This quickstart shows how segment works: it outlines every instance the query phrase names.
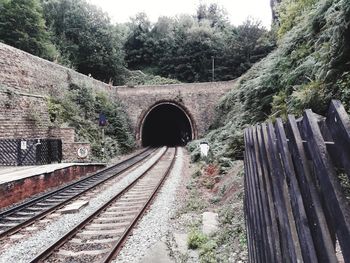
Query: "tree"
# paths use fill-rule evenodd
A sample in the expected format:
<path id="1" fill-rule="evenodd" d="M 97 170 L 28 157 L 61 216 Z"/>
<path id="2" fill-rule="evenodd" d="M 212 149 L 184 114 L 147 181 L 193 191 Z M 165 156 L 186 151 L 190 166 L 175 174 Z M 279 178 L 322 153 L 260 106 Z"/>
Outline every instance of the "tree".
<path id="1" fill-rule="evenodd" d="M 148 65 L 152 62 L 152 49 L 154 46 L 153 40 L 150 34 L 151 24 L 146 14 L 144 13 L 139 13 L 133 18 L 129 24 L 130 29 L 130 33 L 124 45 L 126 55 L 125 59 L 129 69 L 138 69 L 143 68 Z"/>
<path id="2" fill-rule="evenodd" d="M 7 0 L 9 1 L 2 0 L 0 3 L 0 41 L 38 56 L 48 59 L 53 59 L 56 54 L 55 48 L 50 40 L 50 36 L 47 30 L 46 31 L 45 21 L 43 17 L 43 11 L 39 1 L 37 0 Z"/>
<path id="3" fill-rule="evenodd" d="M 61 61 L 62 62 L 74 68 L 78 71 L 86 75 L 90 74 L 95 78 L 105 82 L 113 81 L 116 84 L 121 84 L 123 80 L 122 78 L 124 67 L 124 53 L 122 49 L 121 36 L 117 31 L 115 27 L 111 25 L 108 15 L 98 8 L 89 4 L 84 0 L 45 0 L 43 3 L 47 22 L 54 35 L 54 41 L 62 54 Z"/>
<path id="4" fill-rule="evenodd" d="M 211 3 L 208 7 L 206 4 L 200 4 L 197 9 L 197 13 L 196 17 L 199 23 L 200 22 L 204 20 L 210 21 L 209 22 L 211 27 L 216 27 L 223 28 L 229 24 L 228 19 L 227 11 L 222 7 L 215 3 Z"/>

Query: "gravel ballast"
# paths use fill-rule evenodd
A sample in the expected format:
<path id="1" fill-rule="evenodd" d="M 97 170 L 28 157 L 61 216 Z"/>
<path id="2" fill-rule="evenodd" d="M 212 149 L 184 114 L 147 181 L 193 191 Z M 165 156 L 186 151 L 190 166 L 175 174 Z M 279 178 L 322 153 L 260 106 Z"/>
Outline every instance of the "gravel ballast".
<path id="1" fill-rule="evenodd" d="M 158 242 L 163 237 L 166 235 L 170 228 L 170 218 L 172 217 L 175 210 L 176 202 L 176 193 L 182 179 L 182 171 L 184 163 L 184 154 L 182 148 L 178 148 L 176 161 L 172 170 L 167 179 L 150 208 L 140 221 L 136 229 L 133 230 L 133 234 L 129 237 L 117 258 L 114 262 L 117 263 L 121 263 L 138 262 L 145 256 L 148 249 Z"/>
<path id="2" fill-rule="evenodd" d="M 160 157 L 165 150 L 165 148 L 163 148 L 140 167 L 132 171 L 131 173 L 116 184 L 101 192 L 96 196 L 89 200 L 89 205 L 84 208 L 75 214 L 69 214 L 61 215 L 58 220 L 49 225 L 39 232 L 34 234 L 22 241 L 7 248 L 6 251 L 0 254 L 0 263 L 20 263 L 28 262 L 47 247 L 54 243 L 54 241 L 58 239 L 71 229 L 82 221 L 95 211 L 119 192 L 133 180 L 150 167 L 156 159 Z"/>

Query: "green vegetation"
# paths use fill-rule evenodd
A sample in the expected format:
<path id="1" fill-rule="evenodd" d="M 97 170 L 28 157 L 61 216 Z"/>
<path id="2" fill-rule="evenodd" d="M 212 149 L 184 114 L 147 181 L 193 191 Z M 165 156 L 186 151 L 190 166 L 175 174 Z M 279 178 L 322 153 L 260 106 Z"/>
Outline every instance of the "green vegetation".
<path id="1" fill-rule="evenodd" d="M 240 26 L 231 25 L 224 9 L 216 4 L 204 5 L 199 5 L 196 14 L 176 17 L 160 17 L 156 23 L 152 24 L 145 13 L 141 13 L 132 18 L 129 23 L 121 24 L 112 24 L 107 14 L 86 0 L 0 0 L 0 41 L 39 56 L 56 62 L 102 81 L 116 85 L 163 84 L 182 82 L 199 82 L 211 80 L 212 57 L 215 61 L 215 80 L 229 80 L 241 75 L 257 61 L 264 57 L 272 50 L 275 45 L 274 37 L 257 22 L 248 20 Z"/>
<path id="2" fill-rule="evenodd" d="M 199 231 L 195 229 L 191 231 L 188 237 L 188 247 L 191 249 L 196 249 L 200 247 L 208 241 L 208 237 L 206 235 Z"/>
<path id="3" fill-rule="evenodd" d="M 270 119 L 273 120 L 278 117 L 285 118 L 287 113 L 300 115 L 304 109 L 311 108 L 315 113 L 324 114 L 332 98 L 341 99 L 348 111 L 350 110 L 349 100 L 350 74 L 350 0 L 322 0 L 318 1 L 290 0 L 283 0 L 277 8 L 280 16 L 279 39 L 277 49 L 256 64 L 233 85 L 233 89 L 222 100 L 217 108 L 218 121 L 213 125 L 213 130 L 208 134 L 206 140 L 210 141 L 211 149 L 221 165 L 229 165 L 229 162 L 225 162 L 226 158 L 231 160 L 242 157 L 243 143 L 243 130 L 246 126 Z M 199 142 L 194 142 L 189 148 L 194 150 Z M 194 157 L 197 152 L 193 151 Z"/>
<path id="4" fill-rule="evenodd" d="M 279 38 L 280 37 L 281 37 L 287 32 L 290 30 L 300 22 L 302 22 L 302 19 L 300 15 L 304 12 L 310 11 L 309 10 L 310 6 L 311 6 L 317 2 L 317 0 L 285 0 L 278 6 L 277 10 L 277 14 L 279 18 L 280 24 L 278 31 Z"/>
<path id="5" fill-rule="evenodd" d="M 207 206 L 207 204 L 202 198 L 199 191 L 195 188 L 197 187 L 192 187 L 194 188 L 190 189 L 190 194 L 187 200 L 186 205 L 183 210 L 183 211 L 180 212 L 188 212 L 192 211 L 199 212 L 204 210 Z M 196 183 L 193 183 L 193 185 L 196 185 Z M 188 188 L 190 188 L 189 186 Z"/>
<path id="6" fill-rule="evenodd" d="M 144 85 L 159 85 L 172 84 L 176 84 L 181 83 L 180 81 L 173 79 L 165 78 L 157 75 L 157 76 L 146 74 L 139 70 L 135 71 L 129 71 L 126 73 L 125 80 L 125 85 L 129 86 Z"/>
<path id="7" fill-rule="evenodd" d="M 51 121 L 59 125 L 66 125 L 74 127 L 79 141 L 87 141 L 91 143 L 93 158 L 97 160 L 107 159 L 128 151 L 132 149 L 134 145 L 134 141 L 126 114 L 122 109 L 121 105 L 114 99 L 110 99 L 105 93 L 94 93 L 90 87 L 82 86 L 71 84 L 69 90 L 66 94 L 63 99 L 50 98 L 49 103 L 49 110 Z M 105 129 L 105 139 L 103 145 L 102 131 L 98 124 L 98 119 L 99 113 L 104 113 L 107 119 L 108 123 Z M 106 148 L 103 154 L 102 147 Z"/>
<path id="8" fill-rule="evenodd" d="M 212 58 L 215 58 L 215 80 L 222 80 L 233 79 L 245 72 L 254 63 L 269 53 L 274 46 L 274 40 L 258 22 L 248 20 L 240 26 L 236 27 L 230 24 L 224 9 L 220 8 L 216 3 L 209 5 L 200 5 L 197 10 L 197 14 L 193 16 L 185 15 L 174 18 L 168 17 L 161 17 L 153 26 L 144 13 L 139 14 L 129 23 L 130 32 L 124 45 L 126 55 L 125 59 L 130 69 L 140 69 L 153 74 L 176 79 L 185 82 L 196 82 L 211 81 L 211 74 Z"/>
<path id="9" fill-rule="evenodd" d="M 122 48 L 122 33 L 117 30 L 118 29 L 111 24 L 108 15 L 93 5 L 89 4 L 84 0 L 41 0 L 44 11 L 47 26 L 52 35 L 52 40 L 61 54 L 57 59 L 59 63 L 69 66 L 86 75 L 90 74 L 95 78 L 105 82 L 122 83 L 123 79 L 122 75 L 124 68 L 124 56 Z M 16 0 L 10 0 L 15 2 Z"/>
<path id="10" fill-rule="evenodd" d="M 38 0 L 18 0 L 14 1 L 6 0 L 0 0 L 0 41 L 16 47 L 30 53 L 48 59 L 53 59 L 57 52 L 54 46 L 50 41 L 50 37 L 45 25 L 45 20 L 43 16 L 43 9 Z"/>

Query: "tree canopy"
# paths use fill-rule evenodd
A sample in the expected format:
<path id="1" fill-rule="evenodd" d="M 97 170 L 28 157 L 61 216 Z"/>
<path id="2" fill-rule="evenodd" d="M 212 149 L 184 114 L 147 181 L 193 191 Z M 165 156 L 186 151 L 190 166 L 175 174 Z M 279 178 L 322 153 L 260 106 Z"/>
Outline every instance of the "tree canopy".
<path id="1" fill-rule="evenodd" d="M 124 46 L 126 54 L 126 64 L 132 69 L 137 69 L 186 82 L 199 82 L 211 80 L 212 72 L 212 59 L 215 58 L 215 80 L 227 80 L 236 78 L 248 69 L 255 62 L 268 54 L 274 48 L 274 39 L 270 36 L 268 31 L 261 26 L 259 22 L 249 19 L 240 26 L 236 27 L 230 24 L 225 10 L 216 4 L 206 5 L 202 4 L 198 7 L 196 15 L 184 15 L 172 18 L 166 17 L 160 17 L 156 23 L 152 25 L 146 15 L 142 13 L 136 16 L 129 24 L 130 31 Z"/>
<path id="2" fill-rule="evenodd" d="M 137 75 L 140 70 L 146 74 L 160 76 L 153 79 L 173 83 L 168 78 L 186 82 L 197 82 L 210 81 L 212 77 L 212 65 L 213 59 L 215 66 L 215 80 L 229 80 L 237 77 L 250 68 L 252 64 L 268 54 L 274 48 L 274 39 L 271 33 L 261 26 L 259 22 L 248 20 L 240 26 L 234 26 L 230 23 L 225 9 L 216 4 L 200 4 L 195 14 L 191 15 L 181 15 L 174 17 L 160 17 L 156 23 L 151 23 L 145 13 L 140 13 L 131 19 L 129 23 L 121 24 L 112 24 L 108 15 L 100 9 L 84 0 L 0 0 L 0 41 L 24 50 L 38 56 L 49 59 L 107 83 L 120 84 L 130 83 L 130 79 L 135 79 L 133 72 Z"/>
<path id="3" fill-rule="evenodd" d="M 43 10 L 39 0 L 0 0 L 0 40 L 5 43 L 33 54 L 48 59 L 52 59 L 55 54 L 55 49 L 50 40 L 50 37 L 45 25 L 45 20 L 43 16 Z"/>
<path id="4" fill-rule="evenodd" d="M 90 74 L 95 78 L 107 82 L 113 81 L 117 83 L 121 82 L 120 76 L 124 63 L 124 59 L 121 41 L 115 29 L 106 13 L 94 6 L 89 4 L 84 0 L 44 0 L 43 5 L 45 12 L 45 17 L 49 28 L 53 35 L 53 41 L 62 54 L 61 62 L 65 63 L 74 68 L 78 71 L 87 75 Z"/>

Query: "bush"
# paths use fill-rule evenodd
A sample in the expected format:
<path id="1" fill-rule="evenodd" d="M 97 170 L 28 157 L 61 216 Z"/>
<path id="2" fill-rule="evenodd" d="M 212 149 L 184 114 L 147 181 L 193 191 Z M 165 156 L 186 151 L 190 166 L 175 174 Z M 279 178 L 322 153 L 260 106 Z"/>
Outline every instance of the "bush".
<path id="1" fill-rule="evenodd" d="M 125 85 L 129 86 L 144 85 L 158 85 L 173 84 L 177 84 L 182 83 L 176 79 L 172 79 L 163 77 L 156 75 L 146 74 L 139 70 L 135 71 L 128 71 L 126 72 L 126 76 Z"/>
<path id="2" fill-rule="evenodd" d="M 280 20 L 280 24 L 278 32 L 278 36 L 281 38 L 284 34 L 290 30 L 301 20 L 300 15 L 302 13 L 309 10 L 308 9 L 318 0 L 284 0 L 286 1 L 282 1 L 277 10 L 279 19 Z"/>
<path id="3" fill-rule="evenodd" d="M 208 241 L 208 237 L 203 233 L 197 230 L 192 230 L 189 234 L 187 242 L 190 249 L 197 249 L 199 248 Z"/>
<path id="4" fill-rule="evenodd" d="M 134 146 L 134 140 L 126 113 L 122 110 L 121 105 L 117 102 L 112 100 L 104 93 L 94 93 L 91 88 L 84 86 L 79 86 L 71 83 L 69 90 L 65 95 L 63 99 L 49 98 L 49 112 L 51 121 L 57 125 L 67 125 L 76 129 L 77 140 L 91 142 L 92 157 L 96 160 L 101 160 L 105 158 L 109 159 L 119 154 L 130 151 Z M 108 121 L 105 131 L 105 137 L 103 141 L 101 128 L 98 125 L 98 119 L 99 113 L 104 113 Z M 104 153 L 101 151 L 104 147 Z"/>
<path id="5" fill-rule="evenodd" d="M 216 253 L 217 243 L 213 240 L 209 240 L 209 241 L 203 244 L 202 244 L 200 252 L 200 262 L 203 263 L 214 263 L 218 262 L 217 260 Z"/>

